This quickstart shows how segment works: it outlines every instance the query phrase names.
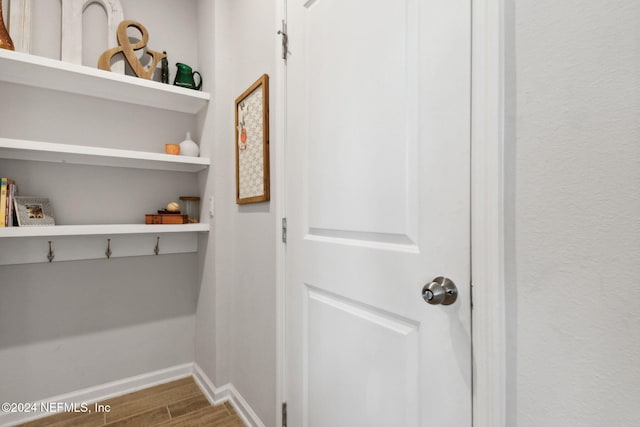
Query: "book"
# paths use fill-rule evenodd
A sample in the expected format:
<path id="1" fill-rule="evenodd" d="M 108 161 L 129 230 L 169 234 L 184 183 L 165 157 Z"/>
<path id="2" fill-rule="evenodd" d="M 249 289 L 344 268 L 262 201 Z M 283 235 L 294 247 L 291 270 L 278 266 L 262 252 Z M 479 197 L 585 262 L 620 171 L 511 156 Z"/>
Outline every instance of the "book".
<path id="1" fill-rule="evenodd" d="M 7 196 L 8 178 L 2 177 L 0 180 L 0 228 L 6 226 L 5 220 L 6 216 L 7 202 Z"/>
<path id="2" fill-rule="evenodd" d="M 7 211 L 6 218 L 5 222 L 7 227 L 11 227 L 15 225 L 17 226 L 17 222 L 14 222 L 14 214 L 15 210 L 14 199 L 17 193 L 17 187 L 14 181 L 9 180 L 7 191 Z"/>
<path id="3" fill-rule="evenodd" d="M 12 190 L 15 197 L 15 182 L 12 180 L 5 177 L 1 177 L 0 180 L 0 227 L 6 227 L 13 223 L 11 217 L 13 213 L 12 198 Z"/>

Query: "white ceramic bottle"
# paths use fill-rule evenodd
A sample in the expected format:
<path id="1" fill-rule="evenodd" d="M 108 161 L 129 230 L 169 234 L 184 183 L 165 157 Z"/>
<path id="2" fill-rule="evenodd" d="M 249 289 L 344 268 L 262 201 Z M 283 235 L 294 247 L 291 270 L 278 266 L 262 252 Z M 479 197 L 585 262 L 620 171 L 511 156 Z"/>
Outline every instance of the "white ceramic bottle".
<path id="1" fill-rule="evenodd" d="M 199 147 L 191 138 L 190 132 L 187 132 L 185 140 L 180 143 L 180 155 L 185 156 L 199 157 Z"/>

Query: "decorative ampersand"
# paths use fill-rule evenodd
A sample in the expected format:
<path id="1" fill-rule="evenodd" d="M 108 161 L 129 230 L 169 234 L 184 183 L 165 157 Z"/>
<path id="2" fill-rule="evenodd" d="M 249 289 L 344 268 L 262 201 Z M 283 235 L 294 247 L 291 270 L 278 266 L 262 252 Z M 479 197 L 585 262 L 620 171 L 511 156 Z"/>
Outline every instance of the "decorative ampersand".
<path id="1" fill-rule="evenodd" d="M 100 57 L 98 63 L 98 68 L 107 71 L 111 71 L 111 59 L 115 54 L 123 53 L 127 61 L 137 76 L 146 79 L 150 79 L 159 61 L 166 57 L 166 54 L 148 49 L 146 51 L 153 59 L 152 63 L 147 71 L 137 58 L 135 51 L 143 48 L 147 45 L 149 37 L 147 30 L 142 24 L 132 20 L 124 20 L 119 24 L 117 32 L 117 39 L 120 46 L 106 50 Z M 130 43 L 127 31 L 127 27 L 134 27 L 140 31 L 142 35 L 142 39 L 134 44 Z"/>

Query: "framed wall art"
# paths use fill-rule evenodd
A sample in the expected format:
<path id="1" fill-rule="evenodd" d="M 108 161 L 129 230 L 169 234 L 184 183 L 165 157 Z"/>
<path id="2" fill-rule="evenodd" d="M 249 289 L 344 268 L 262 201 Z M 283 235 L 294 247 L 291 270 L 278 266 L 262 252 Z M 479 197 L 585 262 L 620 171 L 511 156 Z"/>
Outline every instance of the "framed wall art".
<path id="1" fill-rule="evenodd" d="M 46 226 L 55 225 L 53 214 L 48 198 L 29 197 L 23 196 L 16 196 L 14 199 L 14 204 L 19 226 Z"/>
<path id="2" fill-rule="evenodd" d="M 269 120 L 268 75 L 264 74 L 241 95 L 235 100 L 235 123 L 236 127 L 235 138 L 236 166 L 236 204 L 244 204 L 261 202 L 270 200 L 269 143 Z"/>

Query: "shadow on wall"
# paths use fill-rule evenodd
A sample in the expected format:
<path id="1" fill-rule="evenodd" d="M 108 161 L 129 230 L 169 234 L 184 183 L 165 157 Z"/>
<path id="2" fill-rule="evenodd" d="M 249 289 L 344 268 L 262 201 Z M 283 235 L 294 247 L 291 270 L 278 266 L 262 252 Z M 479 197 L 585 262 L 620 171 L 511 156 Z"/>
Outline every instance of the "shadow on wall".
<path id="1" fill-rule="evenodd" d="M 92 333 L 194 314 L 196 309 L 197 297 L 196 271 L 197 259 L 195 254 L 182 254 L 178 255 L 152 256 L 113 259 L 5 266 L 0 268 L 0 349 L 39 342 Z"/>
<path id="2" fill-rule="evenodd" d="M 238 213 L 271 213 L 271 202 L 260 202 L 262 203 L 257 203 L 241 205 L 237 205 Z"/>

